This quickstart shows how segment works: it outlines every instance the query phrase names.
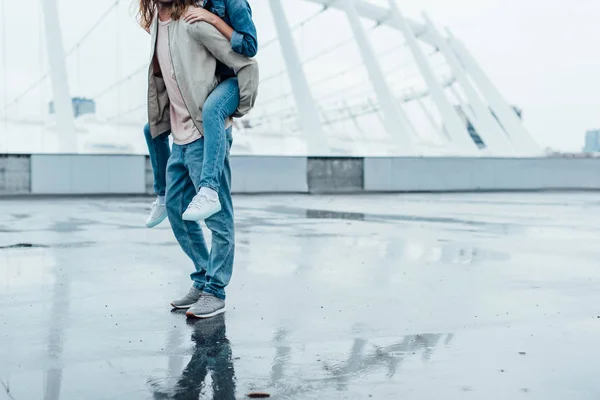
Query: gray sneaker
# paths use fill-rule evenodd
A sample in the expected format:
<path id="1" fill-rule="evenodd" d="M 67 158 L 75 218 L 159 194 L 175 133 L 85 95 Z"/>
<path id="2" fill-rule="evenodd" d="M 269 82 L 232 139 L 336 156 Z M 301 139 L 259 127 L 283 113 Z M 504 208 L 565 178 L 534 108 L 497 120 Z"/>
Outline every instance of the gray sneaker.
<path id="1" fill-rule="evenodd" d="M 184 309 L 189 308 L 193 305 L 199 300 L 203 293 L 203 292 L 193 286 L 188 293 L 182 298 L 175 300 L 170 303 L 173 308 L 180 309 Z"/>
<path id="2" fill-rule="evenodd" d="M 196 303 L 186 312 L 186 316 L 190 317 L 201 318 L 210 318 L 225 312 L 225 302 L 222 300 L 212 295 L 207 293 L 203 293 Z"/>

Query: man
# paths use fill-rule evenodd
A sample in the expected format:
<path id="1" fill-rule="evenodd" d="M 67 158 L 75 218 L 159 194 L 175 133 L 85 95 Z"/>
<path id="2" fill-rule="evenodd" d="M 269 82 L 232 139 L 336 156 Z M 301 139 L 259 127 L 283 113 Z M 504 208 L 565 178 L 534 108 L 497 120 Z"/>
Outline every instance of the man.
<path id="1" fill-rule="evenodd" d="M 258 84 L 258 67 L 256 61 L 233 52 L 229 41 L 211 25 L 205 22 L 188 24 L 182 18 L 188 7 L 195 5 L 196 0 L 140 0 L 140 14 L 142 26 L 148 27 L 152 36 L 152 59 L 149 69 L 148 112 L 151 135 L 156 137 L 170 130 L 174 143 L 167 167 L 167 190 L 166 195 L 167 213 L 175 236 L 183 250 L 194 263 L 195 272 L 191 274 L 193 286 L 184 297 L 173 301 L 171 305 L 176 308 L 189 308 L 186 314 L 191 317 L 206 318 L 221 314 L 225 309 L 225 289 L 232 275 L 235 243 L 234 234 L 233 207 L 231 197 L 231 173 L 229 161 L 229 151 L 232 141 L 230 126 L 227 130 L 227 149 L 224 167 L 220 179 L 219 199 L 223 209 L 204 221 L 212 233 L 212 245 L 209 253 L 200 227 L 197 222 L 183 220 L 182 215 L 198 191 L 201 177 L 204 148 L 202 110 L 208 96 L 218 83 L 215 73 L 217 59 L 237 72 L 240 100 L 236 115 L 244 115 L 253 108 L 256 99 Z"/>

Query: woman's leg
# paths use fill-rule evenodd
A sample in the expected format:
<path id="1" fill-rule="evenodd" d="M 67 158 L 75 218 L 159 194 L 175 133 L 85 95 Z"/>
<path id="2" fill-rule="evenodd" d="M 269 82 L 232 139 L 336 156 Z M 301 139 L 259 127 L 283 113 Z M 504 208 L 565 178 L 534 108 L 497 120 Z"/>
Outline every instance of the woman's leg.
<path id="1" fill-rule="evenodd" d="M 144 134 L 148 148 L 151 164 L 153 169 L 154 183 L 154 191 L 157 196 L 165 196 L 166 188 L 166 169 L 168 160 L 170 155 L 169 132 L 164 133 L 153 139 L 150 130 L 149 123 L 144 126 Z"/>
<path id="2" fill-rule="evenodd" d="M 151 163 L 153 171 L 154 181 L 154 190 L 157 196 L 157 201 L 153 204 L 149 215 L 146 221 L 146 226 L 150 228 L 154 227 L 161 223 L 167 216 L 165 205 L 166 181 L 166 175 L 167 163 L 170 156 L 169 132 L 164 133 L 153 139 L 150 131 L 149 124 L 146 124 L 144 128 L 144 134 L 148 148 Z"/>
<path id="3" fill-rule="evenodd" d="M 197 184 L 198 193 L 181 217 L 187 221 L 199 221 L 207 219 L 222 210 L 219 193 L 221 176 L 223 171 L 227 149 L 227 141 L 225 127 L 225 120 L 234 113 L 239 104 L 239 90 L 237 78 L 231 78 L 224 81 L 214 89 L 203 106 L 203 116 L 204 138 L 200 139 L 204 142 L 203 161 L 201 165 L 201 171 L 191 171 L 191 174 L 195 173 L 200 174 L 200 180 Z"/>
<path id="4" fill-rule="evenodd" d="M 209 188 L 219 193 L 219 185 L 227 151 L 227 142 L 225 126 L 226 119 L 234 113 L 239 104 L 239 90 L 237 78 L 231 78 L 224 81 L 216 87 L 207 99 L 203 107 L 204 145 L 204 154 L 200 184 L 200 188 Z"/>

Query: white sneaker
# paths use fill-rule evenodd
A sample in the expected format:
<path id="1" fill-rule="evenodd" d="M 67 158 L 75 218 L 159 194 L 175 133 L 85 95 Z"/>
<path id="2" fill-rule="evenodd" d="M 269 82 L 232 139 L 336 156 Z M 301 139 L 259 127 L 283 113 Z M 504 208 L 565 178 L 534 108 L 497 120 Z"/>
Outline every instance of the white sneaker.
<path id="1" fill-rule="evenodd" d="M 151 211 L 149 216 L 146 222 L 146 226 L 149 228 L 153 228 L 163 222 L 167 216 L 166 205 L 161 203 L 157 199 L 152 205 Z"/>
<path id="2" fill-rule="evenodd" d="M 207 219 L 221 210 L 221 205 L 218 196 L 211 200 L 207 195 L 198 193 L 193 199 L 182 216 L 182 219 L 188 221 L 199 221 Z"/>

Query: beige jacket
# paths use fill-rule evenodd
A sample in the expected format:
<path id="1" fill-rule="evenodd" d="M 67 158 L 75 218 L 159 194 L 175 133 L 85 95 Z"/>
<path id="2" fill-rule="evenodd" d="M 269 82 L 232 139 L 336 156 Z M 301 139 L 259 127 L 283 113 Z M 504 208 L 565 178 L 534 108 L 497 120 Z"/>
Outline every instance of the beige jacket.
<path id="1" fill-rule="evenodd" d="M 218 80 L 215 74 L 217 59 L 237 72 L 240 92 L 240 102 L 235 116 L 239 117 L 248 113 L 254 106 L 257 95 L 259 79 L 259 71 L 257 62 L 253 59 L 241 55 L 234 52 L 229 41 L 211 25 L 205 22 L 198 22 L 190 25 L 181 19 L 169 24 L 169 45 L 175 77 L 183 98 L 191 117 L 200 133 L 203 133 L 202 108 L 208 96 L 218 84 Z M 155 17 L 150 29 L 152 40 L 150 65 L 148 75 L 148 119 L 152 137 L 156 137 L 170 129 L 170 105 L 165 85 L 163 79 L 154 75 L 154 62 L 156 42 L 158 30 L 158 17 Z"/>

